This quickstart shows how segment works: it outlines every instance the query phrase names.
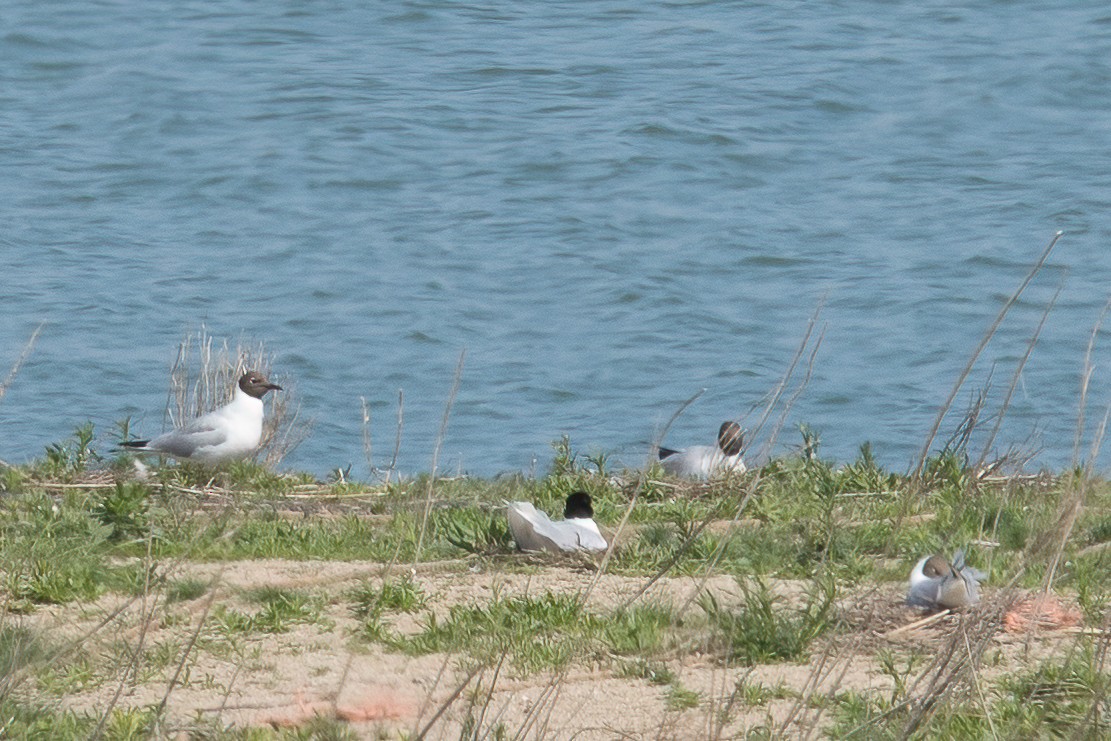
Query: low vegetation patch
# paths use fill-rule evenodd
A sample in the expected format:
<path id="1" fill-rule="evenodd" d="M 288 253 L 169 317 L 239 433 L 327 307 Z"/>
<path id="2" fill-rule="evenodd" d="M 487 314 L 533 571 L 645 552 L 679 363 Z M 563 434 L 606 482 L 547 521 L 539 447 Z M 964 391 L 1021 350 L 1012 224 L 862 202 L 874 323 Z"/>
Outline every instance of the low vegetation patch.
<path id="1" fill-rule="evenodd" d="M 212 708 L 246 676 L 270 672 L 281 653 L 314 651 L 314 642 L 341 643 L 351 662 L 435 657 L 478 678 L 458 692 L 427 677 L 440 702 L 468 702 L 455 721 L 471 728 L 471 737 L 511 735 L 528 722 L 495 717 L 501 682 L 580 671 L 635 685 L 665 717 L 705 714 L 711 735 L 790 735 L 805 722 L 834 738 L 1101 737 L 1108 720 L 1107 625 L 1111 591 L 1111 486 L 1085 472 L 1005 476 L 977 470 L 958 449 L 929 458 L 918 477 L 882 470 L 866 445 L 846 466 L 821 458 L 818 438 L 809 432 L 801 449 L 740 476 L 700 483 L 667 478 L 660 471 L 616 472 L 604 455 L 580 457 L 561 439 L 547 476 L 436 480 L 420 477 L 373 485 L 280 474 L 250 462 L 213 470 L 168 464 L 140 481 L 127 460 L 101 456 L 91 426 L 47 450 L 40 462 L 0 470 L 0 684 L 0 728 L 8 737 L 139 738 L 179 731 L 214 738 L 345 737 L 358 713 L 339 705 L 283 730 L 227 730 L 211 717 L 184 717 L 173 709 L 179 689 L 212 693 Z M 907 574 L 922 555 L 959 549 L 988 576 L 984 601 L 998 606 L 1014 592 L 1046 586 L 1080 612 L 1075 635 L 1026 657 L 988 636 L 955 643 L 965 674 L 937 662 L 954 631 L 988 625 L 990 611 L 946 618 L 899 642 L 885 642 L 884 633 L 925 616 L 901 605 Z M 597 522 L 617 543 L 607 558 L 552 559 L 516 552 L 506 525 L 504 501 L 527 500 L 558 517 L 565 495 L 578 488 L 592 494 Z M 630 591 L 602 601 L 590 589 L 599 571 L 649 587 L 673 580 L 704 588 L 670 602 Z M 230 563 L 308 564 L 295 582 L 230 586 L 222 574 Z M 827 687 L 819 668 L 833 662 L 860 662 L 868 681 Z M 144 703 L 103 705 L 103 696 L 146 685 L 161 688 Z M 814 681 L 761 680 L 759 671 L 813 665 Z M 350 563 L 350 576 L 314 580 L 315 564 Z M 54 614 L 72 622 L 63 641 L 43 638 Z M 494 587 L 447 599 L 454 586 L 483 578 Z M 499 578 L 537 582 L 523 591 L 499 589 Z M 415 719 L 402 731 L 382 731 L 387 739 L 421 730 Z M 879 611 L 890 621 L 857 617 Z"/>

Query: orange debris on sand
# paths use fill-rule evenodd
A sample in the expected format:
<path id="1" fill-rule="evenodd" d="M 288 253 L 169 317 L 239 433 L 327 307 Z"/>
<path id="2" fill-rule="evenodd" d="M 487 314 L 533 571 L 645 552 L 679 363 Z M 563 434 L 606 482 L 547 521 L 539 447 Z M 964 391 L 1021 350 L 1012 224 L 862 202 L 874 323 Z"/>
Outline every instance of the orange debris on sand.
<path id="1" fill-rule="evenodd" d="M 1003 624 L 1006 631 L 1012 633 L 1021 633 L 1036 629 L 1052 631 L 1077 626 L 1082 620 L 1082 615 L 1078 607 L 1073 604 L 1067 604 L 1055 595 L 1046 595 L 1030 594 L 1016 601 L 1004 615 Z"/>
<path id="2" fill-rule="evenodd" d="M 390 720 L 396 720 L 412 714 L 414 709 L 404 702 L 387 693 L 373 692 L 358 700 L 348 698 L 339 703 L 323 700 L 306 701 L 302 693 L 297 692 L 290 706 L 269 713 L 259 718 L 259 723 L 278 728 L 290 728 L 300 726 L 318 717 L 333 718 L 346 722 L 355 723 Z"/>

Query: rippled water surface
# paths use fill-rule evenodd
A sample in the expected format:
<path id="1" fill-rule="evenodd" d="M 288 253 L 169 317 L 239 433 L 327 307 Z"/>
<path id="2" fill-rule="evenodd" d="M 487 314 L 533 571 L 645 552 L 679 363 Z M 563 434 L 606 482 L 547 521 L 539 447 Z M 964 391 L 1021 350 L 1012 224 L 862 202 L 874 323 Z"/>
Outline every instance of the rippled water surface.
<path id="1" fill-rule="evenodd" d="M 828 2 L 246 2 L 46 3 L 9 0 L 0 10 L 0 369 L 5 374 L 36 327 L 45 322 L 39 340 L 0 404 L 0 460 L 22 462 L 89 419 L 107 436 L 115 421 L 131 414 L 141 433 L 158 432 L 176 344 L 203 325 L 219 339 L 261 341 L 275 354 L 276 379 L 295 388 L 314 433 L 283 465 L 321 473 L 353 463 L 352 475 L 365 476 L 360 397 L 369 402 L 376 463 L 393 444 L 398 390 L 405 390 L 402 468 L 427 471 L 461 351 L 466 361 L 440 456 L 440 468 L 484 474 L 546 467 L 552 441 L 567 433 L 577 450 L 612 452 L 615 462 L 639 466 L 654 434 L 686 398 L 706 389 L 670 429 L 667 443 L 708 442 L 722 419 L 734 416 L 753 429 L 817 314 L 813 336 L 777 409 L 789 407 L 775 452 L 797 444 L 800 421 L 818 430 L 827 456 L 850 460 L 864 440 L 893 468 L 908 465 L 978 341 L 1058 229 L 1065 233 L 974 369 L 956 407 L 990 382 L 988 413 L 998 410 L 1047 305 L 1061 289 L 1015 391 L 996 447 L 1039 451 L 1033 465 L 1061 465 L 1072 457 L 1085 350 L 1111 288 L 1111 12 L 1103 3 L 1072 3 L 1064 11 L 1033 2 Z M 1107 402 L 1107 337 L 1095 342 L 1089 419 L 1099 419 Z M 771 423 L 758 432 L 752 455 L 774 433 Z"/>

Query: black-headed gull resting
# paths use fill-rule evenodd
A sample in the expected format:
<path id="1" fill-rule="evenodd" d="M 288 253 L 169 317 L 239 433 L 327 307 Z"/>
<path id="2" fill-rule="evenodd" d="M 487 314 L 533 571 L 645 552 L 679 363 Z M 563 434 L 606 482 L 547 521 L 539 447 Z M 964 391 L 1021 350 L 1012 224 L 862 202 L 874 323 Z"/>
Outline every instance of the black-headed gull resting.
<path id="1" fill-rule="evenodd" d="M 910 585 L 906 600 L 909 605 L 937 610 L 944 609 L 953 609 L 972 605 L 979 601 L 979 584 L 987 575 L 964 564 L 964 551 L 956 551 L 952 563 L 940 555 L 926 556 L 919 561 L 910 575 Z"/>
<path id="2" fill-rule="evenodd" d="M 246 456 L 257 448 L 261 440 L 264 411 L 263 396 L 271 390 L 281 390 L 280 386 L 269 382 L 260 372 L 248 371 L 240 377 L 231 402 L 189 422 L 184 426 L 151 439 L 122 442 L 121 446 L 135 451 L 165 454 L 175 458 L 210 464 Z"/>
<path id="3" fill-rule="evenodd" d="M 719 430 L 717 446 L 694 446 L 681 450 L 676 450 L 659 447 L 659 459 L 664 470 L 674 475 L 687 477 L 708 478 L 715 474 L 727 472 L 744 473 L 746 467 L 741 454 L 744 442 L 744 432 L 736 422 L 728 421 L 722 424 Z"/>
<path id="4" fill-rule="evenodd" d="M 593 510 L 590 496 L 582 491 L 573 493 L 567 497 L 564 513 L 565 520 L 553 522 L 546 513 L 539 511 L 529 502 L 511 502 L 507 504 L 509 527 L 514 539 L 521 550 L 558 552 L 579 550 L 600 551 L 607 549 L 608 545 L 593 519 Z"/>

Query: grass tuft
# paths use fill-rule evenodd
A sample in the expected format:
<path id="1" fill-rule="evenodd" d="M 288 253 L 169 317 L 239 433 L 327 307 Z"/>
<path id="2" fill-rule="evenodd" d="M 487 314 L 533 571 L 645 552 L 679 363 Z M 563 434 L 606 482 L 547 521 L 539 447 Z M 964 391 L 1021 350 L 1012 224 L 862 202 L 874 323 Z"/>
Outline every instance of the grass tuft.
<path id="1" fill-rule="evenodd" d="M 806 658 L 808 650 L 814 641 L 832 628 L 835 591 L 832 581 L 826 578 L 816 580 L 803 607 L 786 606 L 783 599 L 775 595 L 763 579 L 738 579 L 744 602 L 738 610 L 724 608 L 710 592 L 700 597 L 700 604 L 713 630 L 711 643 L 726 661 L 749 665 L 781 661 L 798 661 Z"/>

